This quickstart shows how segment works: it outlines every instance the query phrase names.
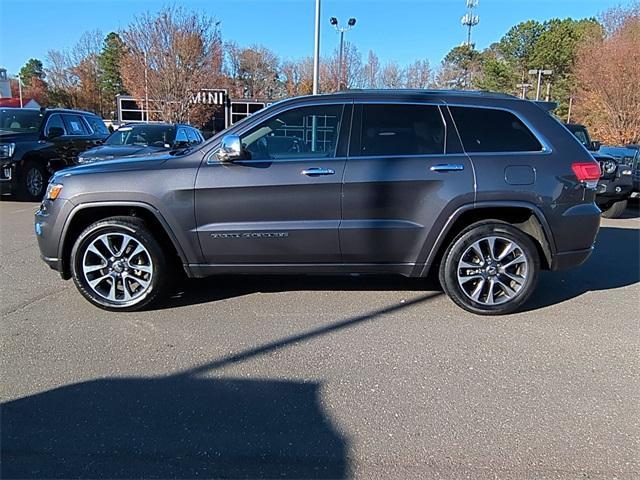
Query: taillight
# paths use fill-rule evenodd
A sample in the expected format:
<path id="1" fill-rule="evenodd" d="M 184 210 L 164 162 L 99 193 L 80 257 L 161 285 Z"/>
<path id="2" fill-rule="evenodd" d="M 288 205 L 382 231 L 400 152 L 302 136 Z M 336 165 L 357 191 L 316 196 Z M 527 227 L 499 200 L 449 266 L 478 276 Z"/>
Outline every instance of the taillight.
<path id="1" fill-rule="evenodd" d="M 601 176 L 601 171 L 600 167 L 598 163 L 594 161 L 595 162 L 578 162 L 572 164 L 572 169 L 577 178 L 581 182 L 587 182 L 598 181 Z"/>

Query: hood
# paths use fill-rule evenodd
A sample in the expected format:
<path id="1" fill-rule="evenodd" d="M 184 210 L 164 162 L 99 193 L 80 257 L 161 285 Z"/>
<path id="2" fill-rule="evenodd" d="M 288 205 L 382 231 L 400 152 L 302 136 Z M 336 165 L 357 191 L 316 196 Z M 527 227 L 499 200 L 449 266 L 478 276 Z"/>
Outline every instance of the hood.
<path id="1" fill-rule="evenodd" d="M 162 152 L 143 156 L 132 156 L 111 160 L 106 160 L 68 168 L 58 171 L 54 176 L 52 181 L 66 177 L 89 174 L 113 172 L 118 171 L 129 171 L 144 170 L 148 168 L 157 167 L 159 163 L 163 163 L 167 160 L 176 157 L 166 152 Z"/>
<path id="2" fill-rule="evenodd" d="M 40 139 L 40 132 L 13 132 L 0 130 L 0 143 L 8 143 L 12 142 L 15 143 L 36 141 Z"/>
<path id="3" fill-rule="evenodd" d="M 153 146 L 125 145 L 102 145 L 88 150 L 80 154 L 80 158 L 84 159 L 88 162 L 109 160 L 127 156 L 149 154 L 162 151 L 169 150 L 168 148 Z"/>

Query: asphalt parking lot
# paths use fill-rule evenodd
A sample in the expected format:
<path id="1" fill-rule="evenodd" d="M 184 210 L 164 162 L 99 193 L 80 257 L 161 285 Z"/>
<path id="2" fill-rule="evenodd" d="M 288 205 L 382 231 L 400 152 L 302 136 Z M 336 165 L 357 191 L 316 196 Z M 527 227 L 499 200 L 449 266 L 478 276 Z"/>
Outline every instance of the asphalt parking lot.
<path id="1" fill-rule="evenodd" d="M 471 478 L 618 478 L 640 478 L 640 222 L 637 201 L 623 219 L 603 221 L 594 255 L 578 270 L 543 274 L 537 292 L 524 313 L 490 319 L 471 315 L 454 306 L 432 281 L 360 277 L 220 278 L 186 282 L 164 308 L 141 313 L 115 314 L 96 309 L 40 261 L 32 225 L 35 203 L 0 202 L 1 254 L 1 322 L 2 478 L 141 478 Z"/>

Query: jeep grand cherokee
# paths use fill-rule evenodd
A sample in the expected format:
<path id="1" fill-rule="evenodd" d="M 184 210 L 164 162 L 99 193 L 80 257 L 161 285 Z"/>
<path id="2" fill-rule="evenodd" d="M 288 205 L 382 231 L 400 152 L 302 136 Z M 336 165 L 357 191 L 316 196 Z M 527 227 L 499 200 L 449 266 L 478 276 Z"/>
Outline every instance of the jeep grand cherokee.
<path id="1" fill-rule="evenodd" d="M 436 268 L 444 291 L 462 308 L 480 314 L 502 314 L 516 310 L 532 295 L 540 269 L 558 270 L 579 265 L 589 257 L 601 220 L 594 198 L 600 167 L 568 130 L 539 104 L 502 94 L 447 91 L 350 91 L 285 100 L 262 110 L 192 150 L 147 159 L 143 157 L 103 162 L 64 170 L 53 177 L 34 223 L 43 259 L 65 279 L 73 278 L 78 290 L 93 304 L 109 310 L 136 310 L 162 299 L 179 267 L 191 278 L 219 274 L 327 273 L 396 274 L 420 278 Z"/>

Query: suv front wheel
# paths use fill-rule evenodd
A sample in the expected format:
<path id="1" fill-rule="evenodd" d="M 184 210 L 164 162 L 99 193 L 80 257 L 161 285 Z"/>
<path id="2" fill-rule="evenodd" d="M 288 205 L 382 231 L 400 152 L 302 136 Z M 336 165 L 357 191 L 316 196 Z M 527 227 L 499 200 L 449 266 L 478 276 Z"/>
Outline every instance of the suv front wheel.
<path id="1" fill-rule="evenodd" d="M 24 199 L 28 201 L 41 201 L 44 196 L 47 186 L 49 175 L 45 166 L 41 163 L 37 161 L 31 160 L 24 165 L 21 177 L 20 190 L 19 192 Z"/>
<path id="2" fill-rule="evenodd" d="M 71 255 L 72 275 L 76 286 L 82 295 L 95 305 L 106 310 L 119 311 L 131 311 L 141 309 L 157 301 L 161 296 L 168 282 L 167 264 L 161 247 L 143 221 L 135 217 L 111 217 L 92 224 L 83 231 L 75 242 Z"/>
<path id="3" fill-rule="evenodd" d="M 440 267 L 439 276 L 443 289 L 454 302 L 466 310 L 476 314 L 491 315 L 507 314 L 516 310 L 528 300 L 536 285 L 540 266 L 540 260 L 538 251 L 532 240 L 523 232 L 509 224 L 497 221 L 486 221 L 474 224 L 462 231 L 447 249 Z"/>

